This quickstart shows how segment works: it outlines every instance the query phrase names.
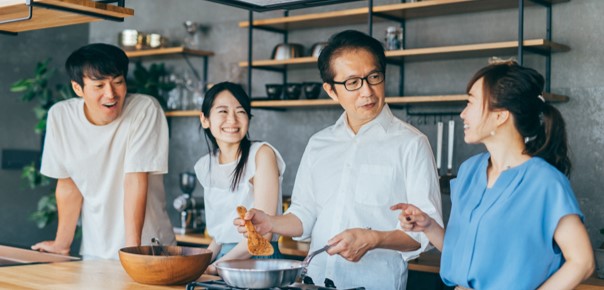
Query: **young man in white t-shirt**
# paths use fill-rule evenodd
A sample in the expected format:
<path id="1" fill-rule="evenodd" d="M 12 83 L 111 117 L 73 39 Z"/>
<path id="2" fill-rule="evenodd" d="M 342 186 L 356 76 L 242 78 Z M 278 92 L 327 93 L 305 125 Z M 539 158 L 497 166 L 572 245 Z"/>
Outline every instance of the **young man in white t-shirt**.
<path id="1" fill-rule="evenodd" d="M 168 162 L 168 128 L 164 114 L 157 100 L 146 95 L 134 94 L 127 95 L 126 79 L 129 60 L 123 51 L 117 47 L 105 44 L 89 44 L 73 52 L 66 61 L 66 69 L 70 77 L 72 88 L 79 97 L 59 102 L 49 110 L 42 161 L 41 173 L 57 180 L 56 193 L 59 221 L 55 240 L 39 242 L 31 249 L 68 255 L 80 213 L 83 233 L 80 254 L 85 258 L 117 259 L 119 248 L 150 243 L 152 237 L 156 237 L 164 244 L 175 244 L 175 238 L 165 207 L 165 193 L 163 183 L 163 174 L 167 173 Z"/>

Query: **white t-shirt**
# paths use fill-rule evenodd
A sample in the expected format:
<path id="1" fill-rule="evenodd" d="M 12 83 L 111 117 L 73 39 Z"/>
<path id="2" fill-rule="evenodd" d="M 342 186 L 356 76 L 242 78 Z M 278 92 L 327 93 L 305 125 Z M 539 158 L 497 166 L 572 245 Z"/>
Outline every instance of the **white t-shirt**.
<path id="1" fill-rule="evenodd" d="M 156 237 L 164 244 L 175 244 L 175 239 L 171 224 L 165 208 L 165 194 L 162 175 L 168 172 L 168 129 L 166 119 L 160 106 L 154 98 L 138 94 L 131 94 L 126 97 L 122 115 L 108 125 L 98 126 L 90 123 L 85 116 L 83 99 L 75 98 L 59 102 L 49 110 L 42 162 L 41 173 L 52 178 L 71 178 L 83 196 L 81 218 L 83 234 L 80 253 L 85 258 L 117 259 L 119 249 L 125 246 L 124 195 L 124 181 L 126 173 L 149 172 L 149 177 L 146 213 L 141 240 L 143 244 L 151 244 L 151 237 Z"/>
<path id="2" fill-rule="evenodd" d="M 236 207 L 242 205 L 249 209 L 254 207 L 254 188 L 250 181 L 255 176 L 256 170 L 256 154 L 262 145 L 267 145 L 275 152 L 279 173 L 279 189 L 277 209 L 278 216 L 282 213 L 282 205 L 281 186 L 283 174 L 285 170 L 285 164 L 280 154 L 274 147 L 267 143 L 263 142 L 252 142 L 248 158 L 243 175 L 240 180 L 236 191 L 231 191 L 231 186 L 232 174 L 239 160 L 225 164 L 219 164 L 218 157 L 208 154 L 199 159 L 195 166 L 196 175 L 204 189 L 204 198 L 206 221 L 206 225 L 209 234 L 219 244 L 240 242 L 243 238 L 233 225 L 233 220 L 238 217 Z M 272 240 L 278 240 L 275 235 Z"/>
<path id="3" fill-rule="evenodd" d="M 314 134 L 307 145 L 298 170 L 293 191 L 292 203 L 287 213 L 293 214 L 301 220 L 303 227 L 302 238 L 312 237 L 310 252 L 322 247 L 334 236 L 347 229 L 356 228 L 369 228 L 379 231 L 389 231 L 400 229 L 398 218 L 399 211 L 393 211 L 388 207 L 400 202 L 414 204 L 442 225 L 441 199 L 437 174 L 433 156 L 427 138 L 415 128 L 394 117 L 387 104 L 375 119 L 361 127 L 356 135 L 348 126 L 345 112 L 334 125 Z M 407 260 L 428 248 L 429 241 L 423 233 L 406 233 L 422 245 L 416 252 L 404 252 L 382 249 L 370 250 L 356 263 L 350 262 L 338 255 L 317 255 L 308 266 L 308 276 L 321 283 L 326 278 L 332 279 L 338 288 L 364 287 L 369 290 L 396 289 L 405 289 L 407 277 Z"/>

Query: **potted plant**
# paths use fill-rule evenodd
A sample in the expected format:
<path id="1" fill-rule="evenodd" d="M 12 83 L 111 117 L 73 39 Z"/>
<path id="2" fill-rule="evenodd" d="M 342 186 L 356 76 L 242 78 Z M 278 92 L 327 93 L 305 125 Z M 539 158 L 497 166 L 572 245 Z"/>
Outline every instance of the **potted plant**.
<path id="1" fill-rule="evenodd" d="M 599 248 L 595 249 L 595 254 L 597 269 L 597 275 L 599 278 L 604 279 L 604 241 L 600 246 Z M 601 233 L 604 237 L 604 228 L 603 228 L 601 229 L 600 230 L 600 235 Z"/>
<path id="2" fill-rule="evenodd" d="M 27 102 L 36 101 L 37 105 L 33 109 L 35 116 L 38 121 L 34 129 L 37 134 L 41 134 L 43 143 L 48 110 L 57 102 L 76 96 L 68 85 L 58 84 L 53 87 L 49 84 L 57 69 L 49 67 L 51 60 L 50 58 L 38 63 L 37 64 L 33 77 L 20 80 L 11 85 L 10 91 L 16 93 L 21 93 L 21 100 Z M 50 192 L 42 196 L 38 202 L 37 210 L 29 216 L 36 223 L 39 228 L 43 228 L 57 218 L 57 210 L 54 190 L 50 190 Z M 28 187 L 33 189 L 50 185 L 50 180 L 39 173 L 39 164 L 33 163 L 24 167 L 22 171 L 21 177 Z"/>

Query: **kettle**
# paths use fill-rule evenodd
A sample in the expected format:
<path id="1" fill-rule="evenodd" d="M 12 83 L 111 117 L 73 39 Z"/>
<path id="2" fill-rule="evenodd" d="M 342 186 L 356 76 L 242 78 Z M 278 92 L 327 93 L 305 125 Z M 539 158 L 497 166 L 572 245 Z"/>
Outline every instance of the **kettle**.
<path id="1" fill-rule="evenodd" d="M 302 56 L 304 48 L 301 44 L 289 43 L 281 43 L 276 46 L 273 50 L 272 55 L 272 59 L 275 60 L 285 60 Z"/>
<path id="2" fill-rule="evenodd" d="M 328 43 L 326 42 L 319 42 L 312 45 L 310 53 L 310 56 L 318 58 L 323 49 L 327 46 Z"/>

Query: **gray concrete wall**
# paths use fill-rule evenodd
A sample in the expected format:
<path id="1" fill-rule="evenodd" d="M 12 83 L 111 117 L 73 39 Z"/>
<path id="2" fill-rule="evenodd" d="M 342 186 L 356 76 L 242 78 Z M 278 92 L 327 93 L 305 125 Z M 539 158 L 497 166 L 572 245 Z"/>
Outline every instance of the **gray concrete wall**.
<path id="1" fill-rule="evenodd" d="M 555 54 L 552 59 L 552 92 L 570 96 L 571 102 L 557 105 L 567 120 L 575 170 L 571 180 L 586 217 L 586 222 L 593 244 L 599 244 L 603 239 L 597 232 L 604 226 L 604 198 L 596 189 L 604 186 L 602 175 L 604 158 L 599 151 L 604 140 L 601 130 L 604 119 L 600 114 L 604 103 L 601 99 L 604 88 L 601 83 L 604 49 L 598 41 L 604 34 L 599 27 L 599 17 L 604 11 L 604 2 L 599 0 L 576 0 L 556 5 L 553 10 L 553 39 L 572 47 L 571 52 Z M 123 28 L 133 28 L 149 32 L 155 31 L 167 34 L 175 40 L 184 38 L 183 20 L 199 21 L 210 28 L 203 35 L 203 48 L 217 53 L 209 62 L 209 81 L 214 82 L 229 80 L 243 83 L 247 88 L 247 72 L 237 67 L 237 62 L 247 59 L 247 29 L 238 28 L 238 22 L 248 20 L 247 11 L 198 0 L 129 0 L 137 15 L 122 24 L 100 22 L 91 24 L 90 42 L 103 41 L 115 43 L 117 33 Z M 410 48 L 514 40 L 517 36 L 517 11 L 512 9 L 407 21 L 406 45 Z M 320 109 L 255 110 L 250 132 L 254 139 L 267 140 L 277 147 L 285 158 L 287 166 L 284 182 L 284 194 L 290 195 L 300 158 L 309 137 L 315 132 L 333 123 L 342 112 L 340 108 L 318 108 Z M 475 58 L 407 63 L 405 67 L 405 88 L 407 95 L 419 95 L 463 93 L 468 79 L 476 70 L 487 64 L 487 58 Z M 171 125 L 172 130 L 170 172 L 166 178 L 170 199 L 178 194 L 177 176 L 179 172 L 191 170 L 195 160 L 207 152 L 197 118 L 172 118 Z M 366 25 L 357 25 L 290 31 L 289 40 L 310 47 L 313 43 L 326 40 L 331 34 L 344 29 L 358 29 L 366 32 Z M 283 40 L 278 34 L 254 30 L 253 59 L 269 59 L 273 47 Z M 543 8 L 527 8 L 525 38 L 544 38 L 546 13 Z M 470 156 L 484 150 L 482 146 L 463 144 L 462 126 L 458 116 L 453 116 L 457 123 L 456 131 L 454 168 Z M 435 143 L 435 121 L 446 120 L 451 117 L 429 117 L 407 116 L 405 109 L 395 109 L 395 115 L 416 125 Z M 276 73 L 253 70 L 253 96 L 264 96 L 264 84 L 280 82 L 282 77 Z M 317 69 L 290 69 L 289 81 L 320 81 Z M 291 11 L 291 15 L 364 6 L 365 2 Z M 389 95 L 396 95 L 399 82 L 398 68 L 390 67 L 388 71 L 387 90 Z M 524 61 L 542 72 L 546 69 L 543 58 L 528 54 Z M 374 26 L 374 36 L 381 40 L 384 36 L 385 27 L 394 23 L 381 21 Z M 181 59 L 147 60 L 164 61 L 175 70 L 182 72 L 186 69 Z M 282 12 L 254 13 L 256 19 L 280 16 Z M 400 2 L 395 0 L 377 0 L 376 5 Z M 447 215 L 450 203 L 446 194 L 443 199 Z M 197 188 L 195 194 L 202 194 Z M 174 222 L 177 216 L 172 212 Z"/>
<path id="2" fill-rule="evenodd" d="M 20 95 L 9 91 L 10 85 L 19 79 L 32 77 L 35 71 L 36 63 L 49 57 L 54 60 L 50 64 L 58 70 L 54 78 L 54 83 L 65 82 L 67 78 L 63 68 L 64 62 L 70 52 L 88 42 L 88 25 L 79 25 L 61 28 L 55 28 L 21 33 L 17 36 L 0 35 L 0 149 L 13 149 L 40 150 L 40 136 L 34 133 L 34 128 L 36 121 L 33 110 L 34 103 L 25 103 L 20 100 Z M 52 191 L 51 187 L 32 190 L 26 188 L 25 183 L 21 181 L 21 170 L 0 170 L 0 222 L 0 243 L 4 243 L 27 247 L 34 243 L 43 239 L 53 239 L 56 231 L 56 223 L 40 231 L 29 218 L 30 214 L 35 211 L 40 197 Z"/>
<path id="3" fill-rule="evenodd" d="M 238 27 L 238 22 L 247 20 L 247 11 L 198 0 L 128 0 L 127 4 L 135 9 L 135 15 L 121 23 L 102 21 L 86 25 L 24 33 L 16 37 L 0 36 L 2 70 L 0 74 L 2 131 L 0 138 L 0 148 L 37 149 L 40 139 L 33 133 L 34 119 L 29 104 L 19 103 L 17 94 L 8 93 L 8 86 L 17 79 L 30 75 L 36 61 L 52 55 L 56 64 L 62 64 L 68 53 L 86 42 L 104 42 L 116 44 L 118 31 L 129 28 L 169 35 L 173 41 L 182 41 L 185 35 L 182 23 L 186 20 L 197 21 L 209 27 L 203 34 L 203 48 L 217 53 L 209 61 L 209 81 L 214 82 L 229 80 L 247 85 L 247 71 L 238 67 L 237 62 L 247 59 L 247 30 Z M 575 169 L 571 180 L 586 217 L 586 223 L 593 243 L 598 246 L 603 240 L 597 229 L 604 227 L 604 199 L 596 189 L 604 187 L 602 176 L 604 156 L 598 151 L 604 141 L 601 130 L 604 119 L 600 114 L 604 103 L 601 99 L 604 89 L 601 83 L 604 49 L 598 41 L 604 37 L 598 21 L 604 10 L 604 3 L 600 0 L 574 0 L 568 3 L 555 5 L 553 12 L 553 35 L 555 40 L 571 46 L 571 52 L 555 54 L 552 60 L 552 92 L 571 96 L 571 102 L 558 105 L 567 121 Z M 299 161 L 308 139 L 315 132 L 333 123 L 343 111 L 338 108 L 317 108 L 319 109 L 255 110 L 250 132 L 253 139 L 266 140 L 278 148 L 286 161 L 287 169 L 284 181 L 284 195 L 290 195 Z M 506 40 L 513 40 L 516 35 L 516 11 L 507 10 L 416 20 L 407 22 L 407 47 L 424 47 Z M 53 227 L 40 231 L 26 218 L 35 208 L 38 199 L 44 192 L 19 191 L 19 171 L 0 170 L 0 219 L 13 222 L 0 225 L 0 242 L 27 245 L 40 239 L 51 238 L 54 233 Z M 406 95 L 462 93 L 469 78 L 476 70 L 486 64 L 486 58 L 407 63 L 405 67 Z M 171 133 L 170 172 L 166 177 L 169 204 L 180 192 L 177 181 L 178 173 L 191 170 L 195 161 L 207 151 L 197 118 L 170 118 Z M 308 47 L 316 42 L 326 40 L 331 34 L 344 29 L 367 30 L 365 25 L 291 31 L 289 41 L 301 43 Z M 254 59 L 268 59 L 273 47 L 282 40 L 280 35 L 259 31 L 254 31 Z M 435 121 L 447 121 L 449 117 L 426 117 L 408 116 L 403 108 L 394 110 L 397 116 L 414 124 L 430 138 L 431 143 L 435 144 Z M 526 38 L 544 37 L 545 15 L 542 9 L 527 9 Z M 264 84 L 282 81 L 279 74 L 253 70 L 253 96 L 264 96 Z M 462 138 L 456 138 L 454 168 L 467 158 L 483 150 L 481 146 L 464 144 Z M 188 70 L 182 57 L 144 58 L 144 63 L 163 62 L 176 72 L 183 73 Z M 290 81 L 319 81 L 318 72 L 313 68 L 289 70 Z M 398 84 L 398 68 L 390 67 L 388 71 L 387 89 L 389 95 L 396 95 Z M 292 15 L 362 6 L 364 2 L 293 11 Z M 528 55 L 526 63 L 544 71 L 543 58 Z M 379 39 L 383 38 L 385 27 L 394 24 L 386 22 L 374 25 L 374 35 Z M 278 17 L 281 12 L 255 13 L 256 18 Z M 453 116 L 457 123 L 455 136 L 463 137 L 460 118 Z M 375 0 L 376 5 L 399 2 L 395 0 Z M 201 67 L 202 59 L 191 57 L 192 64 Z M 170 207 L 172 220 L 176 224 L 178 216 Z M 449 200 L 445 194 L 443 200 L 448 214 Z M 202 195 L 199 185 L 194 194 Z"/>

